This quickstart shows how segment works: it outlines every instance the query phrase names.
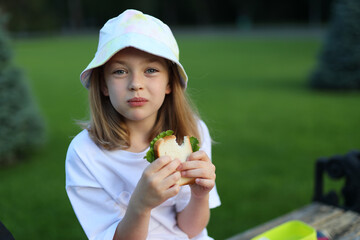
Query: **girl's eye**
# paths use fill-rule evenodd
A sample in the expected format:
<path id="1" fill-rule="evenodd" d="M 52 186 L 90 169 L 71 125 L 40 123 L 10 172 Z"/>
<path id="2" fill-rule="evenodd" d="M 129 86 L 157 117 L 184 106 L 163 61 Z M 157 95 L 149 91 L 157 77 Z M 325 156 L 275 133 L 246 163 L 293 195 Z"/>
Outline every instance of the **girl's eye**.
<path id="1" fill-rule="evenodd" d="M 146 73 L 150 73 L 149 74 L 158 72 L 159 71 L 153 68 L 150 68 L 146 70 Z"/>
<path id="2" fill-rule="evenodd" d="M 116 70 L 112 73 L 119 75 L 122 75 L 126 73 L 126 71 L 124 70 Z"/>

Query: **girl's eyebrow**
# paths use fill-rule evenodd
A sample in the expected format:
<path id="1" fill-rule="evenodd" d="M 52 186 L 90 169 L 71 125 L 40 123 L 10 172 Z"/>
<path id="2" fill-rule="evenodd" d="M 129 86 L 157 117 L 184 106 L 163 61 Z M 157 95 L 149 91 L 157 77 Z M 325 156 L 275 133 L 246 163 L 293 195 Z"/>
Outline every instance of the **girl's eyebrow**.
<path id="1" fill-rule="evenodd" d="M 162 65 L 167 66 L 167 63 L 165 59 L 161 58 L 150 58 L 146 60 L 145 63 L 149 64 L 153 63 Z"/>
<path id="2" fill-rule="evenodd" d="M 162 59 L 156 58 L 150 58 L 146 60 L 146 62 L 151 63 L 156 62 L 161 63 L 162 61 Z"/>
<path id="3" fill-rule="evenodd" d="M 125 62 L 120 60 L 112 60 L 111 59 L 110 64 L 118 63 L 119 64 L 123 64 L 121 65 L 125 64 Z"/>

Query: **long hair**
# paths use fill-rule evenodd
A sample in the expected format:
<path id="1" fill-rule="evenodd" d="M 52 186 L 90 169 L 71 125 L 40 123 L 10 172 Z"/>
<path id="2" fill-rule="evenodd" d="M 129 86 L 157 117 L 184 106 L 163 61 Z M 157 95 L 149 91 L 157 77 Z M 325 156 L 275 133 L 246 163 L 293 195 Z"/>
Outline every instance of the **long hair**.
<path id="1" fill-rule="evenodd" d="M 124 117 L 114 109 L 110 101 L 109 97 L 104 95 L 101 90 L 105 83 L 103 67 L 98 67 L 92 71 L 89 90 L 90 118 L 90 123 L 85 127 L 88 131 L 93 141 L 99 146 L 107 150 L 126 149 L 130 146 L 130 134 L 124 120 Z M 181 83 L 176 64 L 167 60 L 169 68 L 169 81 L 171 92 L 165 96 L 164 102 L 158 111 L 157 117 L 154 126 L 149 134 L 148 138 L 149 144 L 161 131 L 173 130 L 178 142 L 182 143 L 184 136 L 195 136 L 201 141 L 199 134 L 198 127 L 199 114 L 195 108 Z"/>

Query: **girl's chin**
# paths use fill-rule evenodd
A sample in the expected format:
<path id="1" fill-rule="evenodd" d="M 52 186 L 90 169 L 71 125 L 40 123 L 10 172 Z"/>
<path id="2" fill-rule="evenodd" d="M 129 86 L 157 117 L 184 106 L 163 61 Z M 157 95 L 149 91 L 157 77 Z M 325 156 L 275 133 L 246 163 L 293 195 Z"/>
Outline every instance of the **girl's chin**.
<path id="1" fill-rule="evenodd" d="M 156 119 L 156 115 L 151 115 L 149 116 L 141 114 L 134 114 L 130 116 L 125 116 L 128 122 L 131 122 L 144 123 L 148 121 L 150 121 L 154 123 Z"/>
<path id="2" fill-rule="evenodd" d="M 148 109 L 143 108 L 139 107 L 140 108 L 135 108 L 125 109 L 122 111 L 118 111 L 122 116 L 126 118 L 126 121 L 130 123 L 133 122 L 142 122 L 147 123 L 147 121 L 150 121 L 151 123 L 155 123 L 157 115 L 157 111 L 151 111 Z"/>

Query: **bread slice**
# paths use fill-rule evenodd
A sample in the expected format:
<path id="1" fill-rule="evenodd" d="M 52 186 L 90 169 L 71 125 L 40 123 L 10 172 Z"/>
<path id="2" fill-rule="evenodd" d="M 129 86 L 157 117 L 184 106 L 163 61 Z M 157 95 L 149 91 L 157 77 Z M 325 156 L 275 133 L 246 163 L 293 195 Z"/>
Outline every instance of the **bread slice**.
<path id="1" fill-rule="evenodd" d="M 192 148 L 189 137 L 185 135 L 182 145 L 178 145 L 176 141 L 176 137 L 173 135 L 169 136 L 167 136 L 163 138 L 160 138 L 154 145 L 154 151 L 156 158 L 158 158 L 162 156 L 169 156 L 173 159 L 177 158 L 178 159 L 182 162 L 186 161 L 188 156 L 192 153 Z M 196 179 L 192 178 L 187 178 L 181 177 L 181 179 L 177 183 L 181 186 L 194 183 Z"/>

